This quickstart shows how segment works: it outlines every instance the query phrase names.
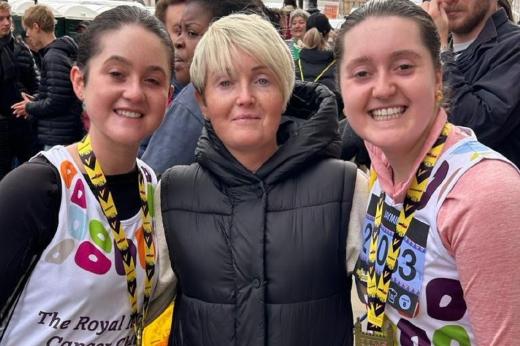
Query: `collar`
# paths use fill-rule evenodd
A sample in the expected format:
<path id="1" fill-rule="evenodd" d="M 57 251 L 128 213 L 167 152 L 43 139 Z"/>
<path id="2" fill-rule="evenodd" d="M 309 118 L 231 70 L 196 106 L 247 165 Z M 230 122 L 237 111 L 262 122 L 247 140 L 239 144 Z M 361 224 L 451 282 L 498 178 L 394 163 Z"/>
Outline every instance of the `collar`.
<path id="1" fill-rule="evenodd" d="M 475 46 L 479 44 L 487 42 L 496 39 L 498 35 L 497 30 L 500 26 L 509 21 L 506 13 L 504 9 L 499 9 L 488 19 L 484 27 L 471 46 Z"/>

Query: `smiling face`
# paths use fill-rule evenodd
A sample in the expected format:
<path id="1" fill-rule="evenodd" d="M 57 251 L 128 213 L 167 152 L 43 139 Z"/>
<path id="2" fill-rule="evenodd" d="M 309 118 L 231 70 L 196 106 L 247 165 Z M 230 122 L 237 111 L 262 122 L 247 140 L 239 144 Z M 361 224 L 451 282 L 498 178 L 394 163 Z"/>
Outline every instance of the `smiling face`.
<path id="1" fill-rule="evenodd" d="M 300 16 L 294 16 L 291 22 L 291 26 L 290 28 L 291 32 L 291 36 L 295 39 L 303 39 L 303 37 L 306 31 L 306 19 Z"/>
<path id="2" fill-rule="evenodd" d="M 200 99 L 202 112 L 211 122 L 216 133 L 228 150 L 239 160 L 246 155 L 254 161 L 262 163 L 270 157 L 277 149 L 276 135 L 279 125 L 284 104 L 281 89 L 273 72 L 248 54 L 241 51 L 235 51 L 236 60 L 235 71 L 230 75 L 209 72 L 203 95 Z"/>
<path id="3" fill-rule="evenodd" d="M 399 17 L 378 16 L 366 19 L 348 31 L 344 38 L 344 56 L 341 62 L 340 71 L 341 76 L 340 81 L 342 95 L 345 105 L 344 111 L 352 127 L 362 138 L 388 152 L 406 153 L 422 145 L 438 111 L 435 98 L 436 92 L 441 89 L 441 71 L 435 68 L 429 51 L 422 42 L 418 25 L 412 20 Z M 370 39 L 371 45 L 365 44 Z"/>
<path id="4" fill-rule="evenodd" d="M 137 147 L 142 139 L 150 135 L 160 124 L 163 118 L 168 97 L 170 76 L 169 69 L 169 58 L 167 49 L 156 35 L 137 25 L 125 25 L 116 30 L 105 32 L 100 36 L 99 53 L 91 58 L 88 62 L 88 76 L 85 77 L 78 67 L 73 67 L 71 74 L 74 90 L 78 96 L 86 104 L 86 111 L 91 121 L 91 126 L 89 132 L 93 140 L 104 143 L 108 147 L 120 146 Z M 140 42 L 139 46 L 134 44 Z"/>
<path id="5" fill-rule="evenodd" d="M 496 8 L 493 8 L 491 0 L 440 0 L 446 11 L 448 17 L 449 31 L 456 35 L 466 36 L 468 40 L 475 38 L 480 32 L 484 25 L 487 18 L 495 12 Z"/>
<path id="6" fill-rule="evenodd" d="M 172 38 L 175 48 L 175 75 L 177 80 L 183 84 L 188 84 L 190 80 L 189 70 L 196 46 L 208 28 L 213 15 L 203 6 L 196 2 L 191 2 L 186 4 L 179 24 L 174 28 Z"/>

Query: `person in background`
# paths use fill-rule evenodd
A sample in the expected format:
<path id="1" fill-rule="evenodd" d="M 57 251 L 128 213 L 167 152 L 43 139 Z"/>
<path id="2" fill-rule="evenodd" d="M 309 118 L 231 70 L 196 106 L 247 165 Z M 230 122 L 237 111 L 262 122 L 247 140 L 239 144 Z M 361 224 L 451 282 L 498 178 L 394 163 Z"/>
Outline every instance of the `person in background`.
<path id="1" fill-rule="evenodd" d="M 512 11 L 511 4 L 509 1 L 510 0 L 498 0 L 497 3 L 497 10 L 502 9 L 505 11 L 509 20 L 514 23 L 514 19 Z"/>
<path id="2" fill-rule="evenodd" d="M 421 5 L 433 18 L 441 39 L 441 61 L 443 65 L 443 78 L 451 92 L 450 99 L 449 120 L 455 124 L 469 127 L 474 130 L 479 141 L 504 155 L 519 167 L 520 163 L 520 89 L 517 84 L 520 79 L 520 27 L 509 21 L 505 9 L 497 9 L 497 0 L 432 0 Z M 451 32 L 451 43 L 448 39 Z"/>
<path id="3" fill-rule="evenodd" d="M 35 5 L 28 8 L 25 12 L 22 21 L 26 32 L 28 43 L 31 49 L 41 55 L 40 82 L 38 93 L 35 98 L 24 96 L 24 100 L 12 105 L 13 112 L 16 116 L 25 118 L 29 116 L 35 118 L 37 137 L 40 145 L 47 149 L 54 145 L 60 145 L 70 144 L 80 139 L 83 134 L 83 127 L 81 119 L 82 108 L 81 103 L 74 93 L 70 79 L 69 74 L 77 55 L 77 44 L 71 37 L 67 36 L 56 38 L 55 33 L 55 18 L 50 8 L 44 5 Z"/>
<path id="4" fill-rule="evenodd" d="M 306 30 L 306 23 L 308 19 L 309 15 L 307 12 L 301 9 L 296 9 L 291 12 L 289 18 L 291 38 L 288 43 L 291 53 L 293 60 L 298 60 L 300 57 L 300 52 L 303 44 L 302 40 L 305 34 Z"/>
<path id="5" fill-rule="evenodd" d="M 163 118 L 170 88 L 173 58 L 172 43 L 163 25 L 146 10 L 131 6 L 118 6 L 97 16 L 82 35 L 76 64 L 70 72 L 75 93 L 83 102 L 91 122 L 88 134 L 83 140 L 68 146 L 56 146 L 40 154 L 11 172 L 0 183 L 0 235 L 2 239 L 0 255 L 0 274 L 2 281 L 0 292 L 0 345 L 103 344 L 141 345 L 139 338 L 147 312 L 147 305 L 161 267 L 155 248 L 153 194 L 156 179 L 152 169 L 136 158 L 139 142 L 158 127 Z"/>
<path id="6" fill-rule="evenodd" d="M 332 48 L 328 42 L 328 36 L 332 29 L 327 17 L 323 14 L 319 13 L 315 13 L 308 18 L 307 25 L 307 30 L 303 39 L 303 47 L 300 53 L 300 59 L 296 60 L 296 79 L 320 83 L 324 84 L 333 92 L 337 92 L 335 75 L 336 73 L 336 62 Z"/>
<path id="7" fill-rule="evenodd" d="M 169 109 L 161 126 L 152 136 L 146 149 L 141 158 L 154 169 L 159 176 L 169 167 L 180 164 L 189 164 L 193 162 L 196 145 L 203 126 L 203 117 L 195 97 L 195 89 L 190 83 L 189 71 L 195 48 L 209 26 L 211 21 L 235 12 L 244 11 L 251 11 L 257 13 L 262 13 L 261 1 L 253 0 L 224 0 L 220 1 L 208 0 L 187 0 L 179 25 L 175 26 L 173 34 L 173 41 L 175 49 L 175 76 L 178 82 L 187 85 L 176 98 Z"/>
<path id="8" fill-rule="evenodd" d="M 172 40 L 173 41 L 176 36 L 175 32 L 180 27 L 180 21 L 186 5 L 185 0 L 159 0 L 156 5 L 155 10 L 155 15 L 165 26 Z M 185 85 L 177 80 L 174 72 L 171 82 L 173 89 L 172 98 L 165 113 L 167 118 L 171 109 L 172 111 L 172 103 L 173 101 L 184 87 Z M 143 154 L 148 146 L 151 136 L 142 141 L 139 150 L 138 157 L 142 157 Z"/>
<path id="9" fill-rule="evenodd" d="M 440 55 L 441 40 L 431 17 L 417 5 L 407 0 L 372 0 L 349 15 L 340 32 L 336 46 L 340 86 L 350 126 L 364 139 L 372 161 L 371 194 L 364 225 L 364 243 L 356 271 L 361 297 L 368 305 L 368 330 L 384 332 L 387 340 L 396 340 L 399 345 L 457 344 L 462 345 L 513 345 L 520 339 L 516 315 L 520 308 L 520 286 L 513 280 L 497 279 L 497 269 L 501 278 L 514 278 L 520 276 L 520 270 L 516 262 L 502 260 L 517 256 L 520 241 L 518 205 L 520 201 L 520 171 L 508 159 L 479 142 L 471 130 L 450 124 L 443 106 L 443 82 Z"/>
<path id="10" fill-rule="evenodd" d="M 162 224 L 175 276 L 170 284 L 158 288 L 157 295 L 176 296 L 171 345 L 326 345 L 335 346 L 352 345 L 352 315 L 350 299 L 351 274 L 360 241 L 359 236 L 367 188 L 366 178 L 350 163 L 339 160 L 340 142 L 337 126 L 335 97 L 325 86 L 299 82 L 295 88 L 294 67 L 287 45 L 270 23 L 257 15 L 234 14 L 213 22 L 197 47 L 190 70 L 191 79 L 206 120 L 204 130 L 197 147 L 196 164 L 172 167 L 162 177 L 155 205 L 160 206 L 161 216 L 158 220 L 158 235 Z"/>
<path id="11" fill-rule="evenodd" d="M 13 114 L 11 106 L 23 99 L 22 95 L 32 95 L 38 90 L 38 80 L 34 60 L 29 50 L 24 43 L 13 36 L 12 29 L 12 18 L 10 5 L 4 1 L 0 1 L 0 119 L 0 180 L 12 169 L 15 159 L 19 165 L 36 153 L 33 152 L 34 142 L 33 125 L 29 120 L 17 118 Z"/>

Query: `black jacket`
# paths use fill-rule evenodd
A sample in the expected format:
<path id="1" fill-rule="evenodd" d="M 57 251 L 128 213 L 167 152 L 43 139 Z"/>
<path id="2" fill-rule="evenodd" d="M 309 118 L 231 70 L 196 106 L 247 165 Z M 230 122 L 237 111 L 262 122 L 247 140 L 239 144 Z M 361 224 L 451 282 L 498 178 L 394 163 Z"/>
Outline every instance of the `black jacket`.
<path id="1" fill-rule="evenodd" d="M 302 80 L 301 76 L 303 71 L 303 80 L 308 81 L 321 83 L 327 86 L 333 92 L 337 93 L 336 80 L 335 82 L 336 66 L 334 55 L 332 51 L 325 50 L 311 49 L 303 48 L 300 53 L 300 59 L 295 61 L 296 77 L 298 80 Z"/>
<path id="2" fill-rule="evenodd" d="M 279 149 L 255 174 L 247 170 L 229 153 L 208 122 L 198 143 L 197 162 L 189 166 L 178 166 L 166 171 L 161 182 L 161 207 L 168 246 L 178 284 L 171 344 L 197 346 L 216 345 L 229 346 L 255 345 L 288 346 L 321 345 L 333 346 L 352 345 L 352 314 L 350 300 L 350 282 L 345 267 L 347 230 L 356 176 L 356 166 L 336 159 L 340 151 L 335 98 L 326 87 L 315 84 L 297 86 L 278 133 Z"/>
<path id="3" fill-rule="evenodd" d="M 44 145 L 69 144 L 79 140 L 83 134 L 81 119 L 82 107 L 74 93 L 70 79 L 70 72 L 77 55 L 77 45 L 71 37 L 64 36 L 57 39 L 39 52 L 41 56 L 41 81 L 38 93 L 37 99 L 27 105 L 27 113 L 37 119 L 37 133 L 39 142 Z"/>
<path id="4" fill-rule="evenodd" d="M 449 120 L 455 124 L 472 128 L 481 142 L 501 153 L 520 167 L 520 28 L 508 20 L 505 10 L 501 9 L 490 18 L 476 40 L 455 60 L 448 55 L 444 65 L 444 79 L 450 89 L 451 97 L 449 115 Z"/>
<path id="5" fill-rule="evenodd" d="M 38 80 L 34 60 L 29 50 L 24 43 L 17 40 L 11 35 L 0 39 L 0 115 L 7 117 L 13 115 L 11 108 L 12 105 L 22 100 L 21 92 L 32 94 L 36 93 L 38 86 Z"/>

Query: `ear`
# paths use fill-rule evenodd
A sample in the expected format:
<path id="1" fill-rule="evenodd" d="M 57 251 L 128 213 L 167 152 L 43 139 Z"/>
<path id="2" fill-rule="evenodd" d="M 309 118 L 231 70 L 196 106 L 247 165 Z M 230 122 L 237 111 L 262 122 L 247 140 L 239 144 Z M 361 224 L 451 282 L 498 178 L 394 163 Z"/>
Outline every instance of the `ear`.
<path id="1" fill-rule="evenodd" d="M 443 88 L 443 82 L 442 69 L 437 69 L 437 70 L 435 73 L 435 86 L 436 86 L 435 90 L 442 90 Z"/>
<path id="2" fill-rule="evenodd" d="M 85 97 L 84 93 L 85 89 L 85 80 L 83 72 L 80 70 L 78 66 L 74 65 L 71 70 L 70 73 L 70 77 L 74 91 L 79 100 L 84 101 Z"/>
<path id="3" fill-rule="evenodd" d="M 204 96 L 197 90 L 195 90 L 195 96 L 203 115 L 204 115 L 204 118 L 208 120 L 211 120 L 209 116 L 208 118 L 208 108 L 205 102 Z"/>

